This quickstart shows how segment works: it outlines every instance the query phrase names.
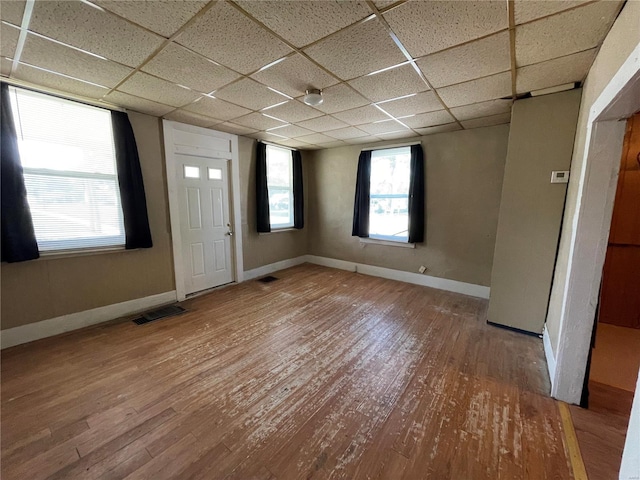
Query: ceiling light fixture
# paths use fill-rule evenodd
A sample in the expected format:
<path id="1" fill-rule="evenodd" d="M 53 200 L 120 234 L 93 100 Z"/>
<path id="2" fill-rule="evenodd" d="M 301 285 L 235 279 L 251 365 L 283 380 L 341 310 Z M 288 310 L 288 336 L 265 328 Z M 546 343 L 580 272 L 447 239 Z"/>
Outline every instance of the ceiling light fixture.
<path id="1" fill-rule="evenodd" d="M 317 106 L 323 104 L 322 90 L 316 89 L 307 89 L 304 97 L 303 98 L 304 103 L 310 106 Z"/>

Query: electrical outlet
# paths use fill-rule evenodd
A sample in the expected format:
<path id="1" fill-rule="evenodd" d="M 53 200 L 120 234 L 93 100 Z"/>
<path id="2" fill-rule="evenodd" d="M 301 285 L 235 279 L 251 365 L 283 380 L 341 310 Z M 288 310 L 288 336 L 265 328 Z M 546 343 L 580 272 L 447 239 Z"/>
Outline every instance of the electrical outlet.
<path id="1" fill-rule="evenodd" d="M 419 270 L 418 270 L 421 274 L 425 272 L 427 269 L 427 267 L 423 265 L 421 266 L 420 266 Z"/>

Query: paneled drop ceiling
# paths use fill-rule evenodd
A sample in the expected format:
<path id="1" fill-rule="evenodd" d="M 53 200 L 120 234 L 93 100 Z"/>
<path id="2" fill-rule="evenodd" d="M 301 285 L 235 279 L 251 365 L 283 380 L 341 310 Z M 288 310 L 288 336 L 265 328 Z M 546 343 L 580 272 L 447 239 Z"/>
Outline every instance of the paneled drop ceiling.
<path id="1" fill-rule="evenodd" d="M 263 1 L 129 0 L 50 1 L 1 0 L 0 67 L 3 76 L 114 106 L 303 149 L 312 149 L 369 142 L 508 123 L 512 100 L 528 92 L 583 81 L 601 44 L 624 2 L 620 0 L 578 1 L 519 0 L 449 1 L 325 0 Z M 306 88 L 324 89 L 324 103 L 314 109 L 301 102 Z"/>

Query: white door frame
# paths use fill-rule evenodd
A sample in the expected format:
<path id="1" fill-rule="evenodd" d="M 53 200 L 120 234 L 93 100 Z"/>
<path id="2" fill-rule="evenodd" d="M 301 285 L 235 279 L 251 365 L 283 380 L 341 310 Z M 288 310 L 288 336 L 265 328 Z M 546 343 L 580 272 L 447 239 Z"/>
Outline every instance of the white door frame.
<path id="1" fill-rule="evenodd" d="M 167 181 L 173 253 L 174 269 L 177 297 L 178 301 L 186 299 L 185 286 L 185 268 L 183 261 L 178 199 L 178 186 L 176 176 L 176 169 L 177 161 L 174 146 L 174 130 L 219 137 L 230 142 L 230 151 L 215 151 L 216 158 L 229 160 L 230 196 L 230 217 L 232 222 L 234 234 L 232 238 L 232 263 L 234 267 L 234 280 L 237 284 L 243 281 L 243 259 L 241 219 L 240 183 L 238 148 L 238 136 L 231 134 L 163 119 L 163 126 Z M 198 155 L 196 146 L 192 152 L 181 147 L 186 154 Z"/>
<path id="2" fill-rule="evenodd" d="M 624 120 L 640 109 L 640 43 L 608 84 L 590 109 L 587 125 L 584 159 L 579 176 L 579 192 L 575 216 L 568 220 L 572 222 L 567 275 L 563 290 L 558 346 L 555 358 L 555 368 L 551 380 L 553 397 L 571 403 L 580 403 L 594 322 L 616 191 L 626 124 Z"/>

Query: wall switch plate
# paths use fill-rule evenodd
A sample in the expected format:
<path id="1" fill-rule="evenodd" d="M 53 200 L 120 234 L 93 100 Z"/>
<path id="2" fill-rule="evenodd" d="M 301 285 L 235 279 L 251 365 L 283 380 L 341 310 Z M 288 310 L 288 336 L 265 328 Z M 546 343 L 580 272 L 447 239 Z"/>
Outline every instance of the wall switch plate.
<path id="1" fill-rule="evenodd" d="M 424 266 L 420 266 L 419 270 L 418 270 L 421 274 L 425 272 L 427 268 Z"/>
<path id="2" fill-rule="evenodd" d="M 569 171 L 552 171 L 551 178 L 551 183 L 568 183 L 569 177 Z"/>

